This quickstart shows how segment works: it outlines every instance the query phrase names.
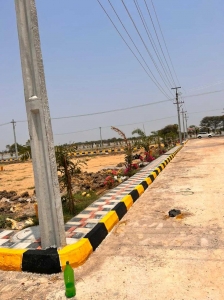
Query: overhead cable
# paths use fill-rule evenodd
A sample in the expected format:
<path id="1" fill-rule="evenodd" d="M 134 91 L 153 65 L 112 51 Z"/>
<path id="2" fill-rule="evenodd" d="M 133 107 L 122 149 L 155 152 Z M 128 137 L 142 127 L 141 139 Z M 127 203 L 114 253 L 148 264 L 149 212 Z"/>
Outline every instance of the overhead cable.
<path id="1" fill-rule="evenodd" d="M 137 47 L 135 42 L 133 40 L 131 36 L 125 26 L 118 14 L 111 2 L 112 1 L 108 0 L 109 3 L 117 17 L 122 26 L 130 39 L 135 48 L 141 57 L 148 69 L 152 76 L 161 88 L 165 92 L 163 88 L 161 86 L 157 81 L 157 80 L 153 74 L 150 68 L 144 58 L 138 47 Z M 168 98 L 170 97 L 168 96 L 167 96 Z"/>
<path id="2" fill-rule="evenodd" d="M 7 123 L 0 124 L 0 126 L 2 126 L 6 125 L 11 124 L 11 122 L 7 122 Z"/>
<path id="3" fill-rule="evenodd" d="M 156 11 L 153 1 L 154 0 L 151 0 L 151 1 L 153 8 L 157 21 L 160 31 L 162 38 L 166 48 L 167 53 L 173 69 L 175 76 L 179 85 L 180 85 L 180 82 L 179 81 L 176 73 L 175 70 L 170 54 L 168 50 L 168 48 L 163 34 L 162 29 L 160 25 L 160 24 Z"/>
<path id="4" fill-rule="evenodd" d="M 134 0 L 135 5 L 141 20 L 144 27 L 147 35 L 155 53 L 163 70 L 166 77 L 167 81 L 170 86 L 170 87 L 174 85 L 171 83 L 166 70 L 163 62 L 158 51 L 157 47 L 155 43 L 152 35 L 150 31 L 146 21 L 139 5 L 138 1 L 136 0 Z"/>
<path id="5" fill-rule="evenodd" d="M 176 115 L 171 116 L 162 118 L 156 119 L 145 121 L 138 122 L 132 123 L 120 124 L 114 126 L 120 127 L 125 126 L 135 125 L 144 123 L 148 123 L 156 121 L 168 119 L 172 118 L 176 118 Z M 84 130 L 72 132 L 61 133 L 55 134 L 53 135 L 64 135 L 78 133 L 86 132 L 94 130 L 99 129 L 99 127 L 94 128 L 85 130 Z M 222 109 L 220 107 L 219 109 L 215 109 L 202 111 L 193 112 L 187 113 L 190 114 L 195 114 L 204 112 L 217 111 Z M 110 128 L 111 126 L 111 125 L 109 126 L 101 126 L 101 128 Z"/>
<path id="6" fill-rule="evenodd" d="M 104 114 L 114 112 L 122 111 L 135 108 L 143 107 L 157 104 L 167 102 L 169 102 L 175 99 L 173 98 L 174 99 L 165 100 L 154 102 L 149 103 L 140 105 L 138 105 L 130 107 L 123 108 L 111 110 L 104 111 L 92 113 L 87 114 L 77 115 L 61 117 L 56 117 L 52 118 L 53 120 L 57 119 L 61 119 L 74 118 L 87 116 L 94 115 Z"/>
<path id="7" fill-rule="evenodd" d="M 175 98 L 173 98 L 171 99 L 154 102 L 143 104 L 138 105 L 124 108 L 117 109 L 104 111 L 77 115 L 70 116 L 54 117 L 50 119 L 52 120 L 65 119 L 82 117 L 96 115 L 110 113 L 119 111 L 123 111 L 131 109 L 153 105 L 154 105 L 171 101 L 175 100 Z M 219 90 L 197 94 L 185 96 L 182 96 L 183 99 L 187 98 L 200 96 L 209 94 L 218 93 L 224 91 L 224 89 Z M 28 120 L 18 120 L 20 121 L 16 121 L 16 123 L 28 122 L 26 121 Z M 7 123 L 10 124 L 11 122 Z"/>
<path id="8" fill-rule="evenodd" d="M 158 36 L 156 28 L 148 6 L 146 0 L 144 0 L 147 10 L 148 13 L 152 24 L 153 26 L 156 37 L 161 51 L 163 55 L 165 61 L 171 77 L 173 82 L 174 86 L 177 86 L 175 82 L 171 71 L 165 55 L 161 44 L 160 41 L 159 36 Z"/>
<path id="9" fill-rule="evenodd" d="M 152 61 L 164 84 L 167 88 L 170 94 L 170 88 L 165 81 L 164 77 L 163 76 L 154 59 L 146 44 L 143 39 L 133 19 L 128 9 L 123 0 L 121 0 L 122 3 L 127 13 L 135 28 L 145 48 Z"/>
<path id="10" fill-rule="evenodd" d="M 150 72 L 152 75 L 149 74 L 145 68 L 142 63 L 134 52 L 128 44 L 120 32 L 111 18 L 99 0 L 97 0 L 97 1 L 107 16 L 111 22 L 115 29 L 118 33 L 126 45 L 135 57 L 148 76 L 159 89 L 168 99 L 169 97 L 163 88 L 159 83 L 151 71 Z"/>
<path id="11" fill-rule="evenodd" d="M 166 117 L 158 119 L 156 119 L 148 121 L 135 122 L 135 123 L 124 124 L 114 125 L 117 126 L 121 127 L 124 126 L 134 125 L 138 124 L 151 122 L 165 119 L 176 117 L 176 115 L 174 116 Z M 82 131 L 69 132 L 65 133 L 53 134 L 56 135 L 65 135 L 69 134 L 78 133 L 86 131 L 91 131 L 97 129 L 99 129 L 99 127 L 95 128 L 94 128 Z M 101 126 L 101 128 L 111 128 L 111 126 Z"/>

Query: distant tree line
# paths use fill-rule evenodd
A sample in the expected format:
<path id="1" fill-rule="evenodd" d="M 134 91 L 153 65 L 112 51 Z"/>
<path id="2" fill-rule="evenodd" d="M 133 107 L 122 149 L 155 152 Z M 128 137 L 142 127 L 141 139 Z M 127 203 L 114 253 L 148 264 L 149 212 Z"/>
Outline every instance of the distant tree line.
<path id="1" fill-rule="evenodd" d="M 203 118 L 200 123 L 200 127 L 205 129 L 206 130 L 210 131 L 211 130 L 216 131 L 217 129 L 222 130 L 224 130 L 224 116 L 207 116 Z"/>

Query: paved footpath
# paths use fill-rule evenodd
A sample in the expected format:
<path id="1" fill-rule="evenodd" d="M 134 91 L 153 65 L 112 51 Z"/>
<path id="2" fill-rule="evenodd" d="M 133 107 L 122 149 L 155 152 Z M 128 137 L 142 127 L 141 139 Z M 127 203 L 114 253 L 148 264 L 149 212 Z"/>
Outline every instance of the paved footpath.
<path id="1" fill-rule="evenodd" d="M 191 300 L 195 299 L 204 300 L 208 299 L 217 300 L 224 300 L 224 237 L 223 233 L 224 215 L 224 138 L 214 138 L 189 141 L 150 186 L 91 256 L 84 265 L 75 270 L 77 283 L 77 296 L 73 299 L 82 300 L 124 300 Z M 29 273 L 6 272 L 0 271 L 0 299 L 49 300 L 65 299 L 63 285 L 62 274 L 48 276 Z M 167 218 L 168 211 L 173 208 L 180 209 L 183 213 L 179 219 L 173 218 Z"/>

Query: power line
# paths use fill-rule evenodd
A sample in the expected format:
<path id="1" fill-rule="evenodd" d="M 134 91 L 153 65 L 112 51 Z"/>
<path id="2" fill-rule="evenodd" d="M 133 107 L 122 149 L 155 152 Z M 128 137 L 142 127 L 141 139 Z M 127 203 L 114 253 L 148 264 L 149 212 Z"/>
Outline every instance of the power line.
<path id="1" fill-rule="evenodd" d="M 122 3 L 126 11 L 134 26 L 143 44 L 144 45 L 147 52 L 153 62 L 154 65 L 156 69 L 160 76 L 160 77 L 170 93 L 169 88 L 166 83 L 163 76 L 160 71 L 153 57 L 144 41 L 134 21 L 128 9 L 123 0 L 121 0 Z"/>
<path id="2" fill-rule="evenodd" d="M 144 0 L 147 10 L 148 13 L 152 24 L 154 29 L 154 31 L 156 35 L 157 40 L 162 53 L 167 66 L 171 77 L 174 84 L 176 86 L 173 76 L 168 63 L 165 56 L 164 52 L 162 48 L 162 46 L 160 42 L 159 36 L 158 36 L 156 28 L 154 22 L 147 4 L 146 0 Z"/>
<path id="3" fill-rule="evenodd" d="M 167 51 L 168 56 L 172 66 L 175 76 L 179 85 L 180 85 L 178 78 L 173 65 L 170 54 L 169 53 L 167 45 L 163 34 L 162 29 L 160 25 L 160 24 L 156 11 L 153 1 L 154 0 L 151 0 L 151 1 L 153 8 L 157 21 L 160 31 L 162 37 Z"/>
<path id="4" fill-rule="evenodd" d="M 144 16 L 139 5 L 138 1 L 136 0 L 134 0 L 135 5 L 142 22 L 143 25 L 145 29 L 150 42 L 153 48 L 161 66 L 167 79 L 167 81 L 170 86 L 172 86 L 172 85 L 169 78 L 168 79 L 168 75 L 162 60 L 159 53 L 157 49 L 157 47 L 151 34 L 146 21 L 145 20 Z"/>
<path id="5" fill-rule="evenodd" d="M 158 82 L 154 75 L 153 75 L 151 71 L 149 72 L 152 74 L 153 78 L 152 78 L 145 68 L 142 63 L 131 48 L 126 41 L 116 26 L 113 21 L 110 17 L 109 15 L 99 0 L 97 0 L 97 1 L 107 16 L 111 22 L 115 29 L 118 33 L 126 45 L 135 57 L 144 70 L 148 76 L 159 89 L 168 99 L 169 97 L 162 87 Z"/>
<path id="6" fill-rule="evenodd" d="M 51 120 L 65 119 L 82 117 L 96 115 L 110 113 L 119 111 L 123 111 L 131 109 L 143 107 L 153 105 L 171 101 L 175 100 L 175 98 L 171 98 L 173 99 L 166 100 L 162 100 L 160 101 L 143 104 L 138 105 L 124 108 L 111 110 L 104 111 L 92 113 L 77 115 L 70 116 L 56 117 L 51 118 Z M 182 96 L 183 99 L 187 98 L 200 96 L 209 94 L 218 93 L 224 91 L 224 89 L 222 89 L 220 90 L 214 91 L 197 94 L 190 95 L 186 96 Z M 15 121 L 18 123 L 27 122 L 27 120 L 18 120 L 20 121 Z M 3 124 L 2 125 L 10 124 L 11 122 Z"/>
<path id="7" fill-rule="evenodd" d="M 126 126 L 135 125 L 145 123 L 149 123 L 151 122 L 163 120 L 172 118 L 176 118 L 176 115 L 171 116 L 162 118 L 156 119 L 146 121 L 142 121 L 133 123 L 120 124 L 116 125 L 113 125 L 119 127 Z M 98 127 L 95 128 L 84 130 L 72 132 L 68 132 L 64 133 L 54 134 L 55 135 L 64 135 L 78 133 L 86 132 L 91 131 L 98 129 L 100 128 Z M 221 108 L 217 109 L 209 110 L 193 112 L 187 113 L 190 114 L 195 114 L 203 112 L 217 111 L 221 109 Z M 101 128 L 110 128 L 111 126 L 111 125 L 109 126 L 101 126 Z"/>
<path id="8" fill-rule="evenodd" d="M 214 110 L 210 110 L 200 111 L 188 113 L 189 114 L 194 114 L 204 112 L 217 111 L 221 109 L 212 109 Z"/>
<path id="9" fill-rule="evenodd" d="M 6 123 L 0 124 L 0 126 L 2 126 L 10 124 L 12 122 L 8 122 Z"/>
<path id="10" fill-rule="evenodd" d="M 155 80 L 157 81 L 151 70 L 148 65 L 143 56 L 139 50 L 139 49 L 136 45 L 136 44 L 133 40 L 125 26 L 118 14 L 111 2 L 112 1 L 108 0 L 109 3 L 117 17 L 125 31 L 133 44 L 139 54 L 147 67 L 149 71 L 152 75 Z M 168 96 L 167 96 L 168 98 L 170 97 Z M 157 83 L 159 84 L 158 81 Z M 161 86 L 160 87 L 163 89 Z M 165 92 L 164 89 L 163 91 Z"/>
<path id="11" fill-rule="evenodd" d="M 120 126 L 118 127 L 133 125 L 145 123 L 161 120 L 175 117 L 177 116 L 171 116 L 169 117 L 168 117 L 157 119 L 152 120 L 148 121 L 144 121 L 132 123 L 124 124 L 114 125 L 116 126 Z M 100 128 L 97 128 L 99 127 L 95 128 L 79 131 L 71 132 L 56 134 L 53 135 L 64 135 L 76 133 L 85 132 L 95 130 Z M 101 128 L 109 128 L 112 126 L 101 126 Z"/>
<path id="12" fill-rule="evenodd" d="M 185 99 L 186 98 L 195 97 L 208 94 L 216 93 L 224 91 L 224 89 L 222 89 L 220 90 L 208 92 L 197 94 L 185 96 L 183 96 L 181 97 Z"/>
<path id="13" fill-rule="evenodd" d="M 111 110 L 98 112 L 86 114 L 70 116 L 61 117 L 57 117 L 51 118 L 55 120 L 56 119 L 61 119 L 74 118 L 88 116 L 103 114 L 114 112 L 128 110 L 128 109 L 132 109 L 142 107 L 153 105 L 161 103 L 168 102 L 172 101 L 174 99 L 168 99 L 170 100 L 165 100 L 154 102 L 149 103 L 140 105 L 118 109 Z"/>
<path id="14" fill-rule="evenodd" d="M 53 135 L 65 135 L 69 134 L 78 133 L 86 132 L 98 129 L 100 128 L 98 127 L 96 128 L 95 128 L 84 130 L 72 132 L 63 133 L 55 134 Z M 100 127 L 103 128 L 107 128 L 105 127 Z"/>
<path id="15" fill-rule="evenodd" d="M 160 87 L 164 92 L 169 99 L 169 97 L 164 90 L 161 85 L 160 85 L 155 77 L 152 72 L 148 65 L 143 56 L 139 50 L 139 49 L 136 45 L 136 44 L 133 40 L 126 28 L 124 24 L 116 11 L 110 0 L 108 0 L 109 3 L 117 17 L 122 26 L 130 39 L 135 48 L 141 57 L 148 69 L 151 74 Z M 109 17 L 107 13 L 108 18 L 112 21 Z M 103 9 L 104 9 L 103 7 L 101 6 Z M 104 10 L 105 12 L 106 14 L 106 11 Z M 113 23 L 112 24 L 115 26 Z"/>
<path id="16" fill-rule="evenodd" d="M 191 91 L 195 91 L 205 89 L 212 86 L 218 85 L 224 83 L 224 80 L 220 80 L 216 82 L 208 85 L 200 86 L 199 87 L 188 90 L 188 92 Z"/>
<path id="17" fill-rule="evenodd" d="M 111 110 L 98 112 L 85 114 L 79 115 L 69 116 L 61 117 L 57 117 L 51 118 L 52 120 L 59 119 L 64 119 L 73 118 L 89 116 L 103 114 L 114 112 L 127 110 L 136 108 L 148 106 L 157 104 L 167 102 L 174 100 L 175 100 L 175 98 L 171 98 L 173 99 L 159 101 L 155 102 L 153 102 L 145 104 L 137 105 L 135 106 L 118 109 Z M 190 95 L 182 97 L 184 98 L 196 97 L 199 96 L 224 91 L 224 89 L 222 90 L 209 92 L 198 94 Z"/>

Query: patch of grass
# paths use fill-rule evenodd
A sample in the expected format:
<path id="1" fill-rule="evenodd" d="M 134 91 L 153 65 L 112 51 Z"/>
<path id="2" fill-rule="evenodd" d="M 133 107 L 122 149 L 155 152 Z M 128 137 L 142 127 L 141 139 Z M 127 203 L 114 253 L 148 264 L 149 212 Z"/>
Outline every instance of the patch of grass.
<path id="1" fill-rule="evenodd" d="M 34 225 L 32 226 L 36 226 L 39 225 L 39 219 L 35 216 L 32 217 L 32 218 Z"/>
<path id="2" fill-rule="evenodd" d="M 70 213 L 68 208 L 66 204 L 63 204 L 62 207 L 63 211 L 64 223 L 67 223 L 70 219 L 74 217 L 74 215 Z"/>
<path id="3" fill-rule="evenodd" d="M 83 210 L 91 204 L 101 196 L 97 195 L 96 194 L 94 191 L 91 191 L 86 193 L 90 195 L 90 197 L 82 196 L 82 193 L 84 192 L 78 192 L 74 194 L 73 195 L 75 206 L 75 216 L 74 214 L 70 214 L 68 208 L 67 203 L 63 203 L 62 207 L 63 207 L 64 222 L 66 223 L 67 222 L 72 218 L 77 215 Z"/>
<path id="4" fill-rule="evenodd" d="M 96 200 L 98 199 L 98 197 L 94 191 L 88 191 L 90 192 L 85 192 L 90 195 L 90 197 L 86 197 L 86 195 L 84 196 L 81 194 L 84 192 L 78 192 L 74 194 L 73 193 L 74 200 L 75 198 L 75 203 L 81 201 L 87 201 L 85 200 L 91 201 L 91 203 Z"/>
<path id="5" fill-rule="evenodd" d="M 91 204 L 100 197 L 98 196 L 100 195 L 95 195 L 97 194 L 93 191 L 91 191 L 87 194 L 90 194 L 90 197 L 82 196 L 82 194 L 81 192 L 74 194 L 75 204 L 76 213 L 78 214 L 79 213 Z"/>
<path id="6" fill-rule="evenodd" d="M 2 216 L 4 215 L 0 215 L 0 228 L 5 229 L 9 228 L 10 230 L 11 228 L 11 222 L 10 222 L 6 220 L 9 216 L 6 215 Z"/>

